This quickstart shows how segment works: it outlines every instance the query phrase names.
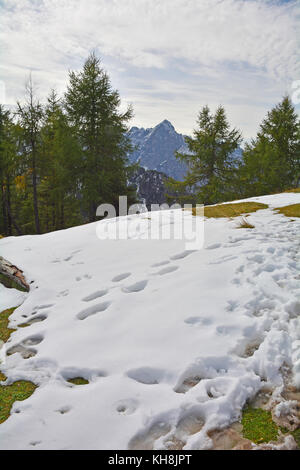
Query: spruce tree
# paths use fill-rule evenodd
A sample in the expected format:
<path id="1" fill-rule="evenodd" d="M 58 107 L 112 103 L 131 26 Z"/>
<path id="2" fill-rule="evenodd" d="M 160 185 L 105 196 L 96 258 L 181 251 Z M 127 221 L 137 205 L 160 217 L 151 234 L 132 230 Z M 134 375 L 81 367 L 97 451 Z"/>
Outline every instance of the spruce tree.
<path id="1" fill-rule="evenodd" d="M 289 97 L 285 96 L 282 101 L 269 112 L 263 121 L 256 138 L 246 145 L 244 153 L 244 166 L 242 170 L 242 176 L 247 187 L 247 195 L 254 195 L 266 194 L 277 191 L 279 192 L 299 185 L 300 177 L 300 126 L 299 119 Z"/>
<path id="2" fill-rule="evenodd" d="M 78 193 L 79 193 L 79 165 L 80 149 L 76 138 L 73 134 L 67 120 L 66 116 L 63 112 L 61 101 L 56 93 L 53 89 L 48 97 L 44 115 L 44 120 L 41 134 L 42 138 L 42 157 L 40 183 L 39 191 L 40 195 L 40 201 L 43 212 L 42 223 L 44 231 L 57 230 L 72 226 L 81 222 Z"/>
<path id="3" fill-rule="evenodd" d="M 193 133 L 193 137 L 187 137 L 186 141 L 189 150 L 188 154 L 177 153 L 176 157 L 187 163 L 188 168 L 188 172 L 185 180 L 181 183 L 170 184 L 173 190 L 178 191 L 190 188 L 189 191 L 195 193 L 195 198 L 194 202 L 206 204 L 211 204 L 226 200 L 233 193 L 232 182 L 236 172 L 236 160 L 233 153 L 238 149 L 242 139 L 240 131 L 236 129 L 231 129 L 224 109 L 221 105 L 213 115 L 207 105 L 206 106 L 200 111 L 197 122 L 197 127 Z"/>
<path id="4" fill-rule="evenodd" d="M 96 220 L 96 210 L 98 205 L 102 203 L 117 204 L 119 195 L 129 195 L 129 202 L 133 202 L 133 196 L 127 184 L 127 156 L 131 149 L 131 144 L 127 134 L 127 124 L 133 114 L 130 106 L 124 113 L 119 111 L 120 101 L 119 93 L 112 89 L 109 77 L 105 71 L 101 68 L 99 59 L 92 53 L 86 61 L 81 72 L 70 72 L 68 89 L 65 95 L 65 109 L 70 123 L 80 142 L 82 150 L 81 169 L 82 173 L 81 188 L 83 208 L 90 222 Z"/>

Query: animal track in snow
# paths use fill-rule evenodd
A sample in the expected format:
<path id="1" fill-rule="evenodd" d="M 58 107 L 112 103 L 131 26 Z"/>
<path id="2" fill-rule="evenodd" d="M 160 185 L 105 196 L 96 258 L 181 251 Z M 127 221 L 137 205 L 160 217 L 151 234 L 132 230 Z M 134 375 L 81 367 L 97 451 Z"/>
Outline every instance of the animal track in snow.
<path id="1" fill-rule="evenodd" d="M 130 276 L 131 276 L 131 274 L 129 271 L 128 273 L 124 273 L 116 276 L 112 279 L 112 282 L 119 282 L 126 279 Z"/>
<path id="2" fill-rule="evenodd" d="M 144 290 L 148 283 L 147 279 L 142 281 L 140 281 L 130 286 L 125 287 L 121 290 L 126 293 L 136 293 Z"/>
<path id="3" fill-rule="evenodd" d="M 100 298 L 104 296 L 108 293 L 108 290 L 102 290 L 93 293 L 83 298 L 82 301 L 87 302 L 93 301 L 94 300 L 98 298 Z"/>
<path id="4" fill-rule="evenodd" d="M 103 312 L 108 309 L 108 308 L 111 304 L 111 302 L 105 302 L 98 304 L 91 307 L 87 309 L 83 310 L 79 313 L 77 314 L 77 318 L 80 320 L 84 320 L 91 316 L 95 315 L 99 313 Z"/>
<path id="5" fill-rule="evenodd" d="M 177 271 L 180 268 L 177 266 L 170 266 L 165 268 L 164 268 L 156 273 L 156 274 L 161 276 L 164 275 Z"/>

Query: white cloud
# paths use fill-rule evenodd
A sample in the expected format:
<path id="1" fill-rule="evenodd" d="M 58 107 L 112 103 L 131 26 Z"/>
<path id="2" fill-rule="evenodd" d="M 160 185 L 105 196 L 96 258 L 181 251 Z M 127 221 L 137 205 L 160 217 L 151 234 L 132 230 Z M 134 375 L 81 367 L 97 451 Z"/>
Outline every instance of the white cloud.
<path id="1" fill-rule="evenodd" d="M 21 96 L 26 74 L 32 69 L 42 94 L 55 85 L 61 92 L 66 84 L 68 68 L 79 68 L 90 51 L 94 49 L 104 58 L 104 64 L 126 99 L 133 102 L 136 112 L 136 123 L 143 121 L 154 122 L 158 121 L 161 114 L 178 122 L 178 126 L 184 131 L 193 126 L 194 107 L 202 102 L 214 105 L 222 98 L 223 104 L 240 111 L 231 113 L 238 117 L 244 101 L 245 109 L 254 108 L 253 101 L 257 102 L 255 116 L 260 115 L 259 109 L 266 111 L 268 104 L 280 99 L 293 80 L 300 78 L 299 59 L 297 39 L 299 23 L 294 2 L 284 3 L 265 0 L 64 0 L 4 0 L 1 4 L 1 79 L 5 81 L 8 103 Z M 162 93 L 171 93 L 176 103 L 171 103 L 162 97 Z M 252 123 L 246 121 L 247 133 L 252 132 L 257 123 Z M 155 120 L 153 108 L 159 114 Z M 153 73 L 153 82 L 149 76 L 149 72 Z M 132 74 L 138 73 L 138 81 Z M 233 103 L 236 99 L 240 100 L 238 105 Z M 136 91 L 131 84 L 137 84 Z M 170 111 L 172 116 L 165 115 Z"/>

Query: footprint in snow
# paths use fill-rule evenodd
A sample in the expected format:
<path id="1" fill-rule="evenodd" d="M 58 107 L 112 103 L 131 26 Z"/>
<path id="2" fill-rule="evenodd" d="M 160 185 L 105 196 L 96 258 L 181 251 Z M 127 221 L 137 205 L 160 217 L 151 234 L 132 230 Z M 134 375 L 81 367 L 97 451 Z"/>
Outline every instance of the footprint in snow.
<path id="1" fill-rule="evenodd" d="M 149 367 L 143 367 L 141 368 L 135 369 L 128 371 L 126 375 L 130 378 L 142 384 L 148 385 L 152 385 L 159 384 L 165 376 L 165 372 L 162 370 Z"/>
<path id="2" fill-rule="evenodd" d="M 171 260 L 178 260 L 183 259 L 189 256 L 194 253 L 195 253 L 195 250 L 187 250 L 183 252 L 176 255 L 170 257 Z"/>
<path id="3" fill-rule="evenodd" d="M 130 286 L 125 287 L 122 289 L 124 293 L 136 293 L 144 290 L 148 283 L 148 281 L 146 280 L 142 281 L 140 281 Z"/>
<path id="4" fill-rule="evenodd" d="M 119 282 L 126 279 L 131 276 L 131 274 L 129 271 L 128 273 L 124 273 L 116 276 L 112 279 L 112 282 Z"/>
<path id="5" fill-rule="evenodd" d="M 53 307 L 55 304 L 46 304 L 48 305 L 43 305 L 37 306 L 36 305 L 35 310 L 41 310 Z"/>
<path id="6" fill-rule="evenodd" d="M 170 264 L 170 261 L 163 261 L 152 265 L 151 267 L 154 268 L 164 266 Z"/>
<path id="7" fill-rule="evenodd" d="M 164 275 L 177 271 L 180 268 L 177 266 L 170 266 L 165 268 L 164 268 L 157 273 L 156 274 L 161 276 Z"/>
<path id="8" fill-rule="evenodd" d="M 93 301 L 94 300 L 98 298 L 100 298 L 104 296 L 108 293 L 108 290 L 102 290 L 93 293 L 83 298 L 82 301 L 87 302 Z"/>
<path id="9" fill-rule="evenodd" d="M 213 322 L 213 320 L 211 318 L 207 317 L 194 316 L 192 317 L 186 318 L 184 322 L 189 325 L 207 326 L 212 324 Z"/>
<path id="10" fill-rule="evenodd" d="M 206 249 L 211 250 L 217 249 L 221 247 L 222 246 L 221 243 L 215 243 L 217 244 L 213 244 L 206 247 Z"/>
<path id="11" fill-rule="evenodd" d="M 84 320 L 91 316 L 95 315 L 99 313 L 103 312 L 108 309 L 108 308 L 111 304 L 111 302 L 104 302 L 99 304 L 98 304 L 87 309 L 83 310 L 79 313 L 77 314 L 77 318 L 80 320 Z"/>

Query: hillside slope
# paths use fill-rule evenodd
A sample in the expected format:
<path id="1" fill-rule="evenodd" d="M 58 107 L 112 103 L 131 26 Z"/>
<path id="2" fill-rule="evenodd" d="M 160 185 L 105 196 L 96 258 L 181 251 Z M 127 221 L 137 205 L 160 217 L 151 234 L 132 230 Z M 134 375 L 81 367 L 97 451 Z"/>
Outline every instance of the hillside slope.
<path id="1" fill-rule="evenodd" d="M 166 448 L 176 446 L 188 449 L 203 449 L 213 446 L 207 431 L 229 425 L 238 420 L 245 403 L 264 386 L 272 389 L 279 402 L 285 399 L 279 395 L 283 385 L 282 366 L 290 367 L 295 385 L 300 386 L 299 340 L 300 336 L 299 267 L 300 219 L 292 220 L 272 209 L 300 202 L 300 194 L 288 193 L 249 199 L 269 204 L 269 208 L 251 214 L 247 219 L 255 229 L 237 229 L 237 220 L 209 219 L 205 220 L 205 247 L 197 251 L 187 251 L 183 240 L 142 240 L 155 221 L 157 213 L 129 217 L 130 222 L 136 222 L 129 240 L 99 240 L 96 235 L 97 223 L 39 236 L 12 237 L 0 240 L 0 254 L 23 269 L 28 281 L 33 281 L 29 295 L 0 287 L 0 311 L 23 302 L 10 318 L 10 326 L 16 329 L 7 344 L 7 349 L 18 347 L 0 367 L 11 382 L 21 379 L 34 381 L 39 387 L 27 401 L 14 403 L 10 418 L 0 425 L 0 449 L 89 449 Z M 66 380 L 81 377 L 90 383 L 80 386 L 73 385 Z M 174 224 L 173 211 L 166 212 L 163 224 Z M 37 321 L 25 328 L 17 327 L 24 322 L 31 323 L 33 319 Z M 30 349 L 32 357 L 25 359 L 21 354 Z M 103 221 L 102 226 L 109 224 L 113 221 Z"/>

